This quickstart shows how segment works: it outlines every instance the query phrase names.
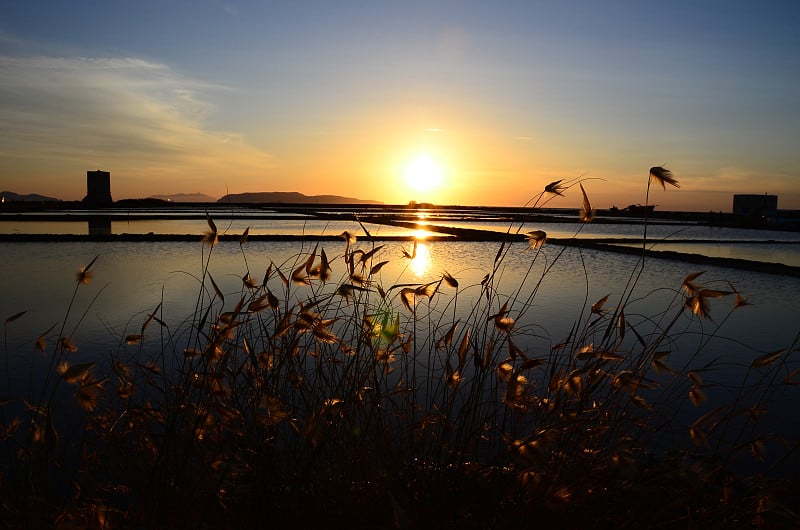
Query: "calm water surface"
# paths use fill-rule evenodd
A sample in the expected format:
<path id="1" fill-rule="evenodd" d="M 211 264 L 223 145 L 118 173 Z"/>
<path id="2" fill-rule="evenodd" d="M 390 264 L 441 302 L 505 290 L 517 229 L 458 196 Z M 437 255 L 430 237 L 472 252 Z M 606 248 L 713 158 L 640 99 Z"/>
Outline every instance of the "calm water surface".
<path id="1" fill-rule="evenodd" d="M 253 219 L 239 216 L 235 219 L 220 219 L 215 222 L 220 234 L 228 234 L 241 235 L 248 227 L 250 235 L 297 235 L 328 236 L 337 235 L 345 231 L 353 233 L 364 233 L 360 224 L 353 221 L 326 221 L 313 218 L 303 219 Z M 99 223 L 94 226 L 105 226 L 104 232 L 111 234 L 201 234 L 208 230 L 206 219 L 143 219 L 133 216 L 126 220 L 107 220 L 104 225 Z M 0 234 L 69 234 L 86 235 L 94 232 L 88 221 L 36 221 L 4 220 L 0 219 Z M 376 236 L 394 236 L 435 235 L 421 227 L 418 230 L 371 223 L 363 223 L 369 232 Z M 97 220 L 102 221 L 102 216 L 94 216 Z"/>
<path id="2" fill-rule="evenodd" d="M 4 326 L 5 377 L 0 377 L 0 395 L 26 395 L 46 367 L 61 327 L 79 349 L 68 357 L 71 363 L 95 361 L 101 374 L 115 358 L 135 355 L 138 347 L 125 345 L 125 335 L 139 333 L 148 313 L 162 303 L 161 317 L 169 329 L 177 356 L 185 348 L 198 298 L 206 305 L 215 296 L 208 285 L 201 291 L 200 280 L 205 264 L 225 297 L 224 309 L 216 300 L 215 311 L 230 310 L 245 292 L 241 278 L 248 273 L 259 282 L 272 262 L 288 274 L 303 263 L 314 247 L 313 243 L 251 241 L 242 247 L 233 241 L 215 245 L 209 262 L 209 247 L 198 242 L 141 242 L 1 243 L 0 315 L 4 320 L 24 310 L 29 312 Z M 788 347 L 796 348 L 800 322 L 800 279 L 710 266 L 698 279 L 707 288 L 742 292 L 752 304 L 733 311 L 733 296 L 711 302 L 711 320 L 699 321 L 681 309 L 681 281 L 687 274 L 699 271 L 696 266 L 674 261 L 648 259 L 625 311 L 628 322 L 643 331 L 677 318 L 673 336 L 665 347 L 671 349 L 670 363 L 677 368 L 697 352 L 692 367 L 713 366 L 707 374 L 709 407 L 729 398 L 746 373 L 750 381 L 759 374 L 746 368 L 758 355 Z M 495 283 L 498 304 L 508 301 L 517 322 L 515 343 L 530 357 L 547 355 L 553 345 L 565 340 L 576 322 L 585 325 L 591 318 L 590 305 L 608 294 L 607 308 L 618 304 L 626 283 L 639 269 L 637 257 L 547 244 L 539 253 L 518 242 L 510 247 L 498 271 Z M 408 243 L 388 242 L 375 256 L 376 261 L 389 260 L 377 279 L 392 298 L 400 290 L 392 285 L 436 281 L 445 270 L 459 281 L 458 291 L 446 286 L 429 301 L 421 301 L 416 310 L 438 337 L 456 320 L 490 327 L 485 316 L 471 317 L 469 312 L 481 298 L 481 281 L 492 268 L 499 243 L 445 242 L 418 242 L 415 260 L 401 258 L 403 250 L 412 251 Z M 329 287 L 289 285 L 289 293 L 277 277 L 268 284 L 279 297 L 297 303 L 334 288 L 344 278 L 343 240 L 322 243 L 334 269 Z M 768 420 L 780 425 L 782 432 L 800 433 L 800 419 L 795 412 L 800 405 L 799 387 L 781 387 L 781 408 L 772 410 Z M 97 256 L 90 285 L 81 285 L 72 308 L 67 314 L 78 270 Z M 53 326 L 46 354 L 34 348 L 36 338 Z M 680 402 L 687 422 L 693 421 L 698 414 L 685 399 Z M 153 324 L 148 331 L 150 349 L 158 346 L 159 327 Z M 393 299 L 407 327 L 412 317 Z M 794 351 L 787 372 L 800 364 Z M 373 247 L 361 240 L 355 244 L 367 251 Z"/>
<path id="3" fill-rule="evenodd" d="M 63 321 L 79 268 L 98 255 L 91 284 L 79 289 L 76 307 L 67 323 L 67 332 L 86 344 L 80 351 L 96 349 L 95 343 L 114 343 L 140 324 L 141 316 L 163 301 L 164 316 L 180 323 L 193 311 L 200 290 L 199 281 L 210 248 L 199 243 L 162 242 L 144 243 L 114 242 L 50 243 L 0 243 L 3 262 L 0 284 L 0 316 L 7 317 L 21 311 L 31 311 L 7 329 L 15 364 L 30 354 L 29 344 L 53 323 Z M 562 340 L 574 321 L 596 300 L 610 293 L 609 306 L 617 302 L 626 282 L 637 268 L 637 257 L 546 245 L 539 255 L 522 244 L 513 244 L 498 274 L 497 291 L 503 296 L 525 299 L 551 264 L 520 324 L 554 342 Z M 707 287 L 729 290 L 731 284 L 754 304 L 735 312 L 724 328 L 737 340 L 759 349 L 776 349 L 789 342 L 800 329 L 800 279 L 710 266 L 700 279 Z M 422 283 L 439 279 L 445 270 L 460 280 L 459 307 L 468 308 L 470 299 L 480 295 L 480 280 L 490 271 L 499 243 L 439 242 L 419 243 L 416 260 L 401 259 L 402 249 L 410 250 L 408 243 L 387 243 L 374 259 L 391 261 L 380 273 L 383 288 L 400 283 Z M 233 242 L 216 245 L 208 269 L 232 305 L 242 292 L 242 276 L 247 272 L 260 281 L 271 262 L 288 271 L 304 260 L 313 247 L 311 243 L 281 242 L 248 242 L 243 249 Z M 648 261 L 636 289 L 637 304 L 627 312 L 655 315 L 673 299 L 685 274 L 698 271 L 695 265 L 653 259 Z M 322 244 L 332 262 L 334 280 L 341 279 L 345 269 L 340 258 L 345 244 L 329 241 Z M 731 305 L 727 300 L 713 301 L 714 316 L 722 317 Z M 300 299 L 311 294 L 307 287 L 292 286 L 292 298 Z M 270 287 L 278 293 L 282 288 L 280 284 Z M 442 299 L 452 296 L 443 289 Z M 85 312 L 81 323 L 74 321 Z M 359 242 L 367 251 L 370 244 Z"/>
<path id="4" fill-rule="evenodd" d="M 204 211 L 139 210 L 75 211 L 37 213 L 35 219 L 29 214 L 0 214 L 0 234 L 175 234 L 182 235 L 201 234 L 207 230 Z M 713 257 L 727 257 L 800 266 L 800 232 L 791 232 L 706 226 L 689 223 L 680 225 L 659 223 L 652 223 L 647 230 L 648 248 L 700 254 Z M 423 212 L 409 216 L 409 211 L 392 212 L 418 222 L 417 228 L 404 228 L 372 223 L 363 224 L 374 236 L 412 236 L 423 237 L 436 234 L 426 229 L 430 225 L 485 230 L 501 233 L 525 233 L 532 230 L 544 230 L 550 238 L 630 239 L 632 246 L 644 235 L 644 225 L 632 223 L 603 224 L 599 223 L 582 224 L 558 221 L 518 224 L 493 220 L 490 212 L 427 213 Z M 323 220 L 302 213 L 254 209 L 243 209 L 234 211 L 219 210 L 211 213 L 219 217 L 216 222 L 220 233 L 238 235 L 248 228 L 251 235 L 289 235 L 332 236 L 347 231 L 351 233 L 363 233 L 361 225 L 355 221 Z M 62 215 L 90 216 L 93 221 L 48 220 Z M 194 219 L 178 218 L 189 214 L 202 217 Z M 153 215 L 164 216 L 158 219 L 146 218 Z"/>
<path id="5" fill-rule="evenodd" d="M 747 368 L 757 356 L 789 347 L 788 362 L 778 380 L 799 366 L 800 278 L 648 258 L 642 270 L 638 257 L 548 244 L 538 252 L 519 242 L 509 246 L 492 285 L 496 306 L 477 316 L 471 311 L 484 300 L 481 281 L 492 269 L 500 244 L 451 241 L 422 241 L 414 249 L 411 243 L 387 242 L 374 257 L 374 262 L 389 261 L 376 278 L 402 317 L 402 333 L 410 333 L 413 319 L 396 297 L 403 285 L 438 281 L 445 271 L 459 280 L 458 290 L 445 286 L 432 299 L 421 301 L 415 308 L 423 329 L 414 328 L 417 336 L 439 338 L 455 321 L 491 330 L 488 316 L 507 302 L 516 321 L 514 342 L 529 357 L 548 356 L 553 346 L 566 340 L 574 327 L 583 328 L 595 318 L 590 305 L 608 295 L 606 309 L 617 306 L 629 280 L 639 277 L 624 310 L 628 323 L 645 336 L 676 320 L 665 346 L 672 367 L 700 369 L 706 382 L 708 401 L 695 409 L 686 397 L 669 403 L 669 415 L 684 426 L 660 433 L 668 446 L 670 436 L 686 441 L 686 429 L 698 416 L 730 401 L 741 383 L 755 383 L 763 371 Z M 67 355 L 70 363 L 97 362 L 99 374 L 107 373 L 112 360 L 159 355 L 162 336 L 167 338 L 166 354 L 180 358 L 190 336 L 198 302 L 207 307 L 213 300 L 215 313 L 231 310 L 246 292 L 241 278 L 248 273 L 259 283 L 272 263 L 288 275 L 302 264 L 315 247 L 315 242 L 221 242 L 212 249 L 198 240 L 207 227 L 205 219 L 144 219 L 132 214 L 128 220 L 109 222 L 109 233 L 197 234 L 194 242 L 0 242 L 0 318 L 4 320 L 0 385 L 0 397 L 32 395 L 46 371 L 59 334 L 71 337 L 79 351 Z M 652 224 L 648 229 L 649 248 L 800 265 L 799 233 Z M 220 233 L 240 234 L 248 227 L 253 235 L 285 234 L 336 235 L 344 231 L 363 234 L 360 224 L 350 221 L 326 221 L 289 214 L 259 220 L 260 211 L 231 220 L 216 219 Z M 285 285 L 275 276 L 268 287 L 291 306 L 332 292 L 346 278 L 343 240 L 321 242 L 334 268 L 329 285 Z M 551 223 L 512 226 L 512 231 L 545 230 L 551 238 L 642 239 L 642 225 Z M 682 280 L 688 273 L 705 272 L 696 279 L 706 288 L 741 292 L 751 304 L 734 310 L 732 296 L 710 301 L 711 320 L 700 321 L 682 308 Z M 800 437 L 800 386 L 775 385 L 777 406 L 769 405 L 761 426 L 796 438 Z M 0 233 L 90 233 L 85 221 L 24 221 L 0 219 Z M 475 212 L 474 220 L 420 218 L 421 222 L 506 232 L 508 225 L 481 218 L 482 212 Z M 142 345 L 126 345 L 125 335 L 138 334 L 148 314 L 159 306 L 166 329 L 152 323 Z M 97 256 L 90 284 L 80 286 L 70 309 L 77 271 Z M 375 235 L 425 235 L 413 230 L 369 223 L 368 230 Z M 222 305 L 208 283 L 200 285 L 206 267 L 226 299 Z M 437 351 L 424 341 L 418 363 L 428 362 Z M 36 351 L 35 340 L 48 331 L 47 352 Z M 368 252 L 373 246 L 362 238 L 354 245 Z M 70 389 L 63 385 L 59 399 L 70 400 Z M 627 334 L 630 349 L 636 351 L 635 335 Z M 416 254 L 413 261 L 402 257 L 403 251 Z M 25 310 L 26 314 L 12 321 L 5 320 Z"/>

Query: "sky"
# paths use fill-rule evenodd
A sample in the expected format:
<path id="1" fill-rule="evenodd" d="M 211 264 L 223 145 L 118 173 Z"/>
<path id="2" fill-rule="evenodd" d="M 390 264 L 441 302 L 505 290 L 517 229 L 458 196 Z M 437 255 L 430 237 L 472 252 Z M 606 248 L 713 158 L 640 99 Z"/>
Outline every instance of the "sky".
<path id="1" fill-rule="evenodd" d="M 681 188 L 652 189 L 649 202 L 669 211 L 731 211 L 733 193 L 778 194 L 780 208 L 800 210 L 800 2 L 699 0 L 691 1 L 430 1 L 72 0 L 10 0 L 0 3 L 0 189 L 79 201 L 85 194 L 86 170 L 110 170 L 113 199 L 197 192 L 219 197 L 229 193 L 280 191 L 339 195 L 402 205 L 414 201 L 453 205 L 523 206 L 551 181 L 581 179 L 594 208 L 645 203 L 649 167 L 660 165 L 672 170 Z M 579 207 L 580 191 L 575 186 L 547 206 Z"/>

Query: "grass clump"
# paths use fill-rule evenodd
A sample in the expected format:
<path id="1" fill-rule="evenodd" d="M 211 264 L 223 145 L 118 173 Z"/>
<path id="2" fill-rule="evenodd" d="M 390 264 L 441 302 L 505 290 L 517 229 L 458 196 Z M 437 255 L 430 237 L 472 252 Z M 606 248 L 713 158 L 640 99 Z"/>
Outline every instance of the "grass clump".
<path id="1" fill-rule="evenodd" d="M 797 443 L 761 429 L 760 416 L 798 379 L 797 340 L 779 350 L 754 356 L 736 383 L 714 381 L 717 365 L 703 356 L 729 317 L 748 303 L 732 286 L 724 291 L 700 285 L 701 273 L 690 273 L 670 294 L 666 308 L 651 316 L 637 313 L 638 282 L 644 268 L 644 253 L 620 294 L 586 302 L 565 336 L 555 342 L 532 326 L 537 296 L 565 249 L 548 260 L 543 253 L 547 235 L 539 229 L 528 233 L 530 264 L 523 276 L 506 286 L 504 264 L 519 248 L 510 232 L 482 281 L 467 285 L 446 272 L 422 282 L 406 282 L 401 272 L 417 254 L 417 243 L 393 260 L 385 246 L 343 232 L 341 244 L 303 250 L 281 265 L 268 261 L 261 274 L 248 263 L 246 230 L 240 240 L 244 270 L 238 290 L 224 292 L 208 271 L 218 241 L 216 224 L 209 217 L 195 310 L 186 322 L 172 326 L 159 303 L 104 361 L 71 362 L 76 346 L 66 331 L 72 302 L 57 333 L 52 327 L 33 346 L 47 352 L 48 367 L 27 396 L 9 396 L 2 404 L 1 514 L 8 527 L 191 528 L 268 526 L 503 528 L 535 522 L 562 527 L 791 527 L 797 523 L 797 474 L 777 477 L 782 465 L 797 473 Z M 578 184 L 583 198 L 582 220 L 589 222 L 595 215 L 581 181 L 550 183 L 533 203 L 534 209 Z M 731 299 L 727 315 L 698 334 L 695 327 L 708 324 L 720 298 Z M 92 279 L 94 260 L 79 272 L 72 301 Z M 665 168 L 651 168 L 650 181 L 678 185 Z M 683 335 L 692 335 L 693 351 L 674 354 Z M 757 465 L 752 470 L 739 462 L 744 453 Z M 7 318 L 6 328 L 24 315 Z"/>

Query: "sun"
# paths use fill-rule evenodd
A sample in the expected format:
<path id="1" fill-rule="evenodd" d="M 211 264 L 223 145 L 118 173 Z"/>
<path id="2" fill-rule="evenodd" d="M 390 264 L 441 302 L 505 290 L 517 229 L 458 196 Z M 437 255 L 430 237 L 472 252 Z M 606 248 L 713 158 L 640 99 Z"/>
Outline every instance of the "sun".
<path id="1" fill-rule="evenodd" d="M 407 186 L 413 190 L 422 192 L 436 190 L 443 184 L 444 174 L 441 165 L 433 158 L 427 154 L 419 154 L 405 166 L 403 174 L 404 180 Z"/>

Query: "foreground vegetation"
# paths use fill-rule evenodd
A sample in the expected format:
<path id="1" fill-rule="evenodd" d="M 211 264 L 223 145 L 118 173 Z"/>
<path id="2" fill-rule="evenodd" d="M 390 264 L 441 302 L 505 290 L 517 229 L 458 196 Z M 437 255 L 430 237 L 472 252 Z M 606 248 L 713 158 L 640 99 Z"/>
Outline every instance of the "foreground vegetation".
<path id="1" fill-rule="evenodd" d="M 645 316 L 634 311 L 645 255 L 624 278 L 620 292 L 587 303 L 561 341 L 534 347 L 535 329 L 529 321 L 539 287 L 548 281 L 552 263 L 539 260 L 546 233 L 528 232 L 531 269 L 516 285 L 503 284 L 503 263 L 519 246 L 500 244 L 492 268 L 478 285 L 463 285 L 447 272 L 424 283 L 383 282 L 391 260 L 384 247 L 344 232 L 341 245 L 301 252 L 291 262 L 250 269 L 246 231 L 240 241 L 245 272 L 238 294 L 224 293 L 208 272 L 218 233 L 210 217 L 195 311 L 185 324 L 173 327 L 159 304 L 107 359 L 77 364 L 67 325 L 83 318 L 72 305 L 92 279 L 94 260 L 79 272 L 72 300 L 61 323 L 45 331 L 31 346 L 47 365 L 30 383 L 28 396 L 2 396 L 0 442 L 0 519 L 8 528 L 227 528 L 319 526 L 357 528 L 502 528 L 518 526 L 695 528 L 794 527 L 798 524 L 798 441 L 766 429 L 761 418 L 800 381 L 797 340 L 768 353 L 755 352 L 736 384 L 725 384 L 727 399 L 715 402 L 714 366 L 701 355 L 730 315 L 749 303 L 732 285 L 727 291 L 703 287 L 701 273 L 688 274 L 665 311 Z M 533 200 L 532 209 L 577 186 L 583 195 L 582 221 L 590 222 L 594 214 L 581 182 L 556 181 Z M 682 334 L 694 321 L 710 322 L 693 352 L 672 353 Z M 652 167 L 649 183 L 678 185 L 668 170 Z M 694 409 L 690 422 L 677 412 L 684 402 Z M 415 259 L 414 243 L 399 260 Z M 25 313 L 8 317 L 5 332 Z M 724 313 L 712 324 L 711 309 Z M 5 384 L 10 387 L 7 347 Z"/>

